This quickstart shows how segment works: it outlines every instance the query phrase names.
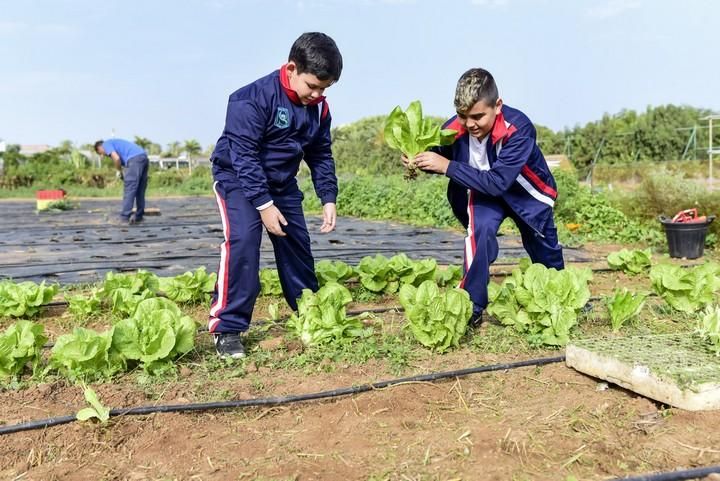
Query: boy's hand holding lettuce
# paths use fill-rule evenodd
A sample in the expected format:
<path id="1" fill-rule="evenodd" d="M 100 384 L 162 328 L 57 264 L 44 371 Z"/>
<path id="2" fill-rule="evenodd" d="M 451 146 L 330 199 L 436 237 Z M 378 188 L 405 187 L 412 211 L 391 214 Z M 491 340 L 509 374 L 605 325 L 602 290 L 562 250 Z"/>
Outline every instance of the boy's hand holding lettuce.
<path id="1" fill-rule="evenodd" d="M 384 137 L 387 144 L 392 148 L 401 152 L 408 160 L 406 178 L 411 179 L 416 177 L 415 157 L 419 154 L 428 150 L 432 147 L 452 144 L 457 133 L 454 129 L 443 129 L 430 118 L 423 118 L 421 103 L 415 100 L 408 107 L 406 111 L 402 110 L 400 106 L 395 107 L 385 121 L 384 130 Z"/>

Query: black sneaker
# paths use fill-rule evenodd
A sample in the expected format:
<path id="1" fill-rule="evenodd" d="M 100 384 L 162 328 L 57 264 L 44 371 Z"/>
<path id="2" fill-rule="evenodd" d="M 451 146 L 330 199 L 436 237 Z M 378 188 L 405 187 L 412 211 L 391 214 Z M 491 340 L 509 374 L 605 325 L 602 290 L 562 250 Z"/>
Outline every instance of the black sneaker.
<path id="1" fill-rule="evenodd" d="M 214 335 L 214 340 L 217 353 L 221 358 L 230 358 L 237 359 L 245 357 L 245 349 L 240 337 L 239 333 L 219 333 Z"/>
<path id="2" fill-rule="evenodd" d="M 482 316 L 483 312 L 481 311 L 479 312 L 474 312 L 468 322 L 468 325 L 472 328 L 479 328 L 482 322 Z"/>

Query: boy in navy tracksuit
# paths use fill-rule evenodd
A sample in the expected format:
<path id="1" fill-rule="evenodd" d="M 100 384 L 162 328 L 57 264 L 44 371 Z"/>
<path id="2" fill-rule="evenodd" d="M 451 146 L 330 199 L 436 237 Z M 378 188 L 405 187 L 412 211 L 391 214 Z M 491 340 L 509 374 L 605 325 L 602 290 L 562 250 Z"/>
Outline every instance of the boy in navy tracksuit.
<path id="1" fill-rule="evenodd" d="M 520 111 L 503 104 L 492 75 L 484 69 L 475 68 L 465 72 L 458 81 L 454 102 L 457 114 L 443 126 L 458 131 L 456 140 L 451 146 L 436 148 L 434 152 L 421 153 L 415 159 L 416 165 L 422 170 L 446 175 L 450 179 L 448 187 L 448 199 L 455 215 L 467 229 L 468 235 L 465 242 L 465 273 L 460 286 L 468 291 L 474 304 L 472 323 L 477 324 L 488 300 L 489 265 L 496 260 L 498 253 L 497 233 L 500 225 L 506 217 L 511 217 L 520 230 L 524 247 L 533 262 L 560 269 L 564 267 L 562 249 L 558 242 L 553 215 L 553 207 L 557 194 L 555 181 L 536 142 L 536 131 L 530 120 Z"/>
<path id="2" fill-rule="evenodd" d="M 280 279 L 285 299 L 293 309 L 297 309 L 296 301 L 304 288 L 318 290 L 308 232 L 302 209 L 303 196 L 295 178 L 302 159 L 309 165 L 315 190 L 323 205 L 323 224 L 320 230 L 324 234 L 335 229 L 337 185 L 334 162 L 331 151 L 330 114 L 323 92 L 340 78 L 342 67 L 342 57 L 334 41 L 323 33 L 305 33 L 296 40 L 291 49 L 287 63 L 278 70 L 232 93 L 229 99 L 225 127 L 212 155 L 214 187 L 224 232 L 218 278 L 209 317 L 209 331 L 213 333 L 217 352 L 222 357 L 243 357 L 245 351 L 239 334 L 248 329 L 256 298 L 260 291 L 259 274 L 260 245 L 263 228 L 267 230 L 273 245 Z"/>

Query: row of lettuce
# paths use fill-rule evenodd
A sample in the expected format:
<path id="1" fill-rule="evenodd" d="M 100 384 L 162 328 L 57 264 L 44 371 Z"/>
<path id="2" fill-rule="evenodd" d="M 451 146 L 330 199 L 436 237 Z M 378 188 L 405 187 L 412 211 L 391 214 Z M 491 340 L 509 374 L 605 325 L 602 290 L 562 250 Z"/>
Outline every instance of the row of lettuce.
<path id="1" fill-rule="evenodd" d="M 0 334 L 0 378 L 16 378 L 31 366 L 34 374 L 56 372 L 70 379 L 83 381 L 104 378 L 139 367 L 151 374 L 172 370 L 177 359 L 193 350 L 198 326 L 177 304 L 208 303 L 216 278 L 201 268 L 173 278 L 160 278 L 146 271 L 131 273 L 108 273 L 104 282 L 86 295 L 66 295 L 69 313 L 78 320 L 105 314 L 114 322 L 111 328 L 101 332 L 79 327 L 57 338 L 46 363 L 42 355 L 47 340 L 43 325 L 30 321 L 57 293 L 57 286 L 31 283 L 0 282 L 0 316 L 22 318 Z M 405 313 L 407 331 L 422 345 L 439 352 L 457 347 L 467 330 L 473 306 L 466 291 L 453 287 L 460 280 L 461 269 L 455 266 L 440 268 L 434 259 L 415 261 L 401 254 L 388 259 L 381 255 L 363 258 L 356 267 L 340 261 L 320 261 L 316 268 L 321 287 L 316 293 L 305 289 L 298 301 L 298 310 L 286 320 L 287 329 L 310 347 L 357 340 L 373 335 L 372 323 L 365 322 L 366 316 L 349 316 L 346 309 L 353 300 L 352 291 L 397 295 Z M 562 346 L 567 343 L 591 297 L 589 285 L 593 275 L 589 268 L 569 268 L 559 271 L 523 260 L 502 283 L 490 283 L 488 314 L 526 338 L 534 346 Z M 630 275 L 648 275 L 654 294 L 660 297 L 674 310 L 697 315 L 697 334 L 716 352 L 720 354 L 720 309 L 715 305 L 720 287 L 720 264 L 708 263 L 689 268 L 663 263 L 653 265 L 650 251 L 623 251 L 609 255 L 609 265 Z M 651 292 L 632 292 L 624 287 L 603 298 L 613 331 L 639 316 Z M 277 270 L 265 269 L 260 272 L 261 295 L 276 296 L 282 293 Z M 270 317 L 278 319 L 276 303 L 275 311 Z"/>

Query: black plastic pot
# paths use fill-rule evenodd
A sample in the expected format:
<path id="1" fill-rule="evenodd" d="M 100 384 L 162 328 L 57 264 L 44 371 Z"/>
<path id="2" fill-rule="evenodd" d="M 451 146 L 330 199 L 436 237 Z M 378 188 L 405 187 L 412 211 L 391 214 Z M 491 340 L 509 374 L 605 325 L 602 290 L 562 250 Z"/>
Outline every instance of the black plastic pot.
<path id="1" fill-rule="evenodd" d="M 708 216 L 706 222 L 688 222 L 684 223 L 676 222 L 662 215 L 659 219 L 665 229 L 669 250 L 669 257 L 693 259 L 702 257 L 704 250 L 705 239 L 708 231 L 708 227 L 714 220 L 716 216 Z"/>

